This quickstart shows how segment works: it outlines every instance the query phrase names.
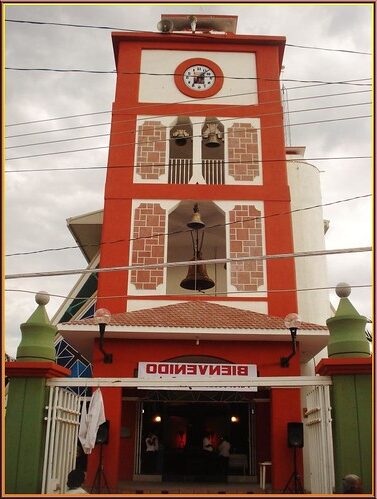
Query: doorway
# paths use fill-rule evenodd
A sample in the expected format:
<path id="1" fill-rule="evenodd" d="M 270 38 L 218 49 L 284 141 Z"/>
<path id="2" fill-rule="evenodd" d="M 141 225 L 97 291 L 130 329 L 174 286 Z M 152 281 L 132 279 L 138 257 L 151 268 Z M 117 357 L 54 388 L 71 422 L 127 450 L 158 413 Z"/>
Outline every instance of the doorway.
<path id="1" fill-rule="evenodd" d="M 140 406 L 139 448 L 137 453 L 140 457 L 138 473 L 160 475 L 163 481 L 189 481 L 193 482 L 212 481 L 227 481 L 229 475 L 247 476 L 251 477 L 256 475 L 255 457 L 254 414 L 253 402 L 179 401 L 144 401 Z M 221 465 L 217 450 L 222 437 L 226 437 L 231 445 L 231 454 L 226 472 Z M 153 464 L 151 469 L 151 457 L 146 449 L 146 439 L 149 434 L 157 435 L 158 441 L 158 450 L 153 459 Z M 203 449 L 203 439 L 205 435 L 209 437 L 214 450 L 208 463 L 208 455 Z"/>

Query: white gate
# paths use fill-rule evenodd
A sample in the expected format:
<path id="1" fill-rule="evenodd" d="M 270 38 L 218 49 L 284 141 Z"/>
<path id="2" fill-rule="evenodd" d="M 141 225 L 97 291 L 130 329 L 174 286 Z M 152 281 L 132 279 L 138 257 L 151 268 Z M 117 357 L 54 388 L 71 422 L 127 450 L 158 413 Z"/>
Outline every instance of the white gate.
<path id="1" fill-rule="evenodd" d="M 309 449 L 311 494 L 330 494 L 334 493 L 334 472 L 333 451 L 331 407 L 330 405 L 329 386 L 315 386 L 307 395 L 307 409 L 305 413 L 305 423 Z"/>
<path id="2" fill-rule="evenodd" d="M 78 434 L 80 419 L 80 396 L 61 387 L 52 386 L 50 389 L 46 420 L 47 422 L 42 487 L 41 494 L 47 494 L 66 493 L 67 474 L 75 468 L 77 443 Z"/>

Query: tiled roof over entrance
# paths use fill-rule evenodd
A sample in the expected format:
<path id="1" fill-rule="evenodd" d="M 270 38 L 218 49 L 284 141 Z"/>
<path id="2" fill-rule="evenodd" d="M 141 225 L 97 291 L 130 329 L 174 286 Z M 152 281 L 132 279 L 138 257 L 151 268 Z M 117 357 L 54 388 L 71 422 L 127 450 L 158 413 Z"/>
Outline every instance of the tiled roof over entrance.
<path id="1" fill-rule="evenodd" d="M 270 316 L 260 313 L 203 301 L 191 301 L 153 308 L 148 308 L 140 310 L 115 314 L 112 315 L 110 325 L 117 326 L 171 327 L 204 328 L 257 329 L 286 329 L 283 318 Z M 302 322 L 299 330 L 327 330 L 328 327 L 310 323 Z M 65 323 L 71 325 L 92 325 L 96 324 L 93 318 L 73 321 Z"/>

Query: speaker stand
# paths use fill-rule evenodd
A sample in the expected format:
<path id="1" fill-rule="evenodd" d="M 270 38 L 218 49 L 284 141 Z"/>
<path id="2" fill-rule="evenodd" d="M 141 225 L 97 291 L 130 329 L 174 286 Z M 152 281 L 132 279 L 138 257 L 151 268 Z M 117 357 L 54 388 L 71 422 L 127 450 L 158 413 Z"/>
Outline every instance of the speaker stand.
<path id="1" fill-rule="evenodd" d="M 294 469 L 286 485 L 283 490 L 283 493 L 287 493 L 289 492 L 297 494 L 300 493 L 304 494 L 304 491 L 299 474 L 297 473 L 297 469 L 296 452 L 297 448 L 295 446 L 294 448 L 293 459 Z"/>
<path id="2" fill-rule="evenodd" d="M 103 445 L 101 442 L 100 447 L 100 454 L 99 463 L 95 476 L 90 492 L 91 494 L 95 488 L 97 493 L 102 493 L 102 478 L 108 493 L 110 493 L 110 491 L 104 471 L 103 460 Z"/>

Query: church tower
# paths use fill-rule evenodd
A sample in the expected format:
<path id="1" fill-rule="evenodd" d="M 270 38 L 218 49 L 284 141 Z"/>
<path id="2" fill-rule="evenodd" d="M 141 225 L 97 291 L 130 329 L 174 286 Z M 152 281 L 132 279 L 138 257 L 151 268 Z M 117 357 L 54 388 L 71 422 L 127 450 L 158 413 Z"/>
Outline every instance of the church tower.
<path id="1" fill-rule="evenodd" d="M 103 306 L 115 313 L 171 304 L 183 300 L 205 300 L 280 317 L 297 310 L 296 291 L 280 293 L 275 290 L 296 288 L 294 258 L 248 260 L 249 257 L 293 253 L 290 195 L 287 179 L 282 105 L 279 80 L 285 43 L 285 37 L 235 35 L 237 18 L 233 16 L 185 15 L 162 15 L 159 25 L 160 33 L 112 33 L 117 73 L 116 94 L 113 107 L 100 258 L 100 267 L 138 266 L 189 261 L 194 258 L 221 261 L 204 266 L 167 266 L 99 274 L 97 308 Z M 190 229 L 193 216 L 203 223 L 198 231 Z M 204 273 L 204 285 L 194 281 Z"/>

